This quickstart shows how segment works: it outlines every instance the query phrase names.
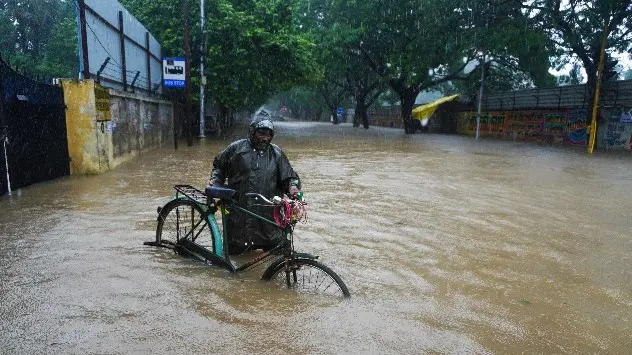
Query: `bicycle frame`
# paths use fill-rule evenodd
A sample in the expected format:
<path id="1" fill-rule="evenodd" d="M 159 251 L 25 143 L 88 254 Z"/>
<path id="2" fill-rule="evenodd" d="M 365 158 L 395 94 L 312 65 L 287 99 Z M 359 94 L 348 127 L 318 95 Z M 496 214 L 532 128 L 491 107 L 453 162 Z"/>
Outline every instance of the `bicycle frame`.
<path id="1" fill-rule="evenodd" d="M 243 271 L 265 260 L 283 250 L 283 255 L 279 259 L 287 260 L 298 257 L 315 259 L 319 257 L 306 253 L 295 253 L 293 243 L 293 231 L 295 223 L 288 224 L 286 227 L 282 228 L 273 221 L 254 212 L 240 206 L 236 202 L 229 199 L 219 199 L 219 203 L 206 195 L 200 196 L 201 191 L 187 185 L 175 185 L 176 195 L 175 200 L 185 198 L 191 200 L 199 205 L 204 214 L 202 218 L 192 229 L 190 233 L 193 234 L 197 227 L 204 221 L 208 222 L 213 242 L 213 251 L 197 244 L 186 237 L 178 239 L 175 249 L 188 254 L 196 254 L 207 260 L 209 260 L 214 264 L 222 265 L 228 270 L 234 273 Z M 231 261 L 228 251 L 228 241 L 231 235 L 229 226 L 227 222 L 227 211 L 245 213 L 277 228 L 282 231 L 284 240 L 271 249 L 239 266 L 235 267 Z M 223 233 L 221 233 L 214 214 L 219 206 L 222 217 Z M 205 227 L 197 232 L 196 238 L 202 233 Z M 206 201 L 201 202 L 202 196 Z"/>

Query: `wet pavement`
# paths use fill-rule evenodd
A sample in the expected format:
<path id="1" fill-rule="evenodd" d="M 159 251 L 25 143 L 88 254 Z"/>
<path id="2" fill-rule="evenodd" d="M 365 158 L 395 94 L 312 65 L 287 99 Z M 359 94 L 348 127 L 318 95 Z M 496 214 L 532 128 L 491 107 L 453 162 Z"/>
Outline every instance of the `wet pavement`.
<path id="1" fill-rule="evenodd" d="M 598 153 L 590 158 L 583 149 L 558 148 L 510 142 L 478 141 L 468 137 L 425 134 L 406 135 L 400 130 L 381 128 L 362 129 L 340 124 L 278 122 L 274 142 L 282 147 L 301 176 L 309 210 L 307 223 L 296 227 L 297 250 L 315 253 L 344 279 L 353 296 L 345 300 L 299 295 L 258 280 L 256 271 L 236 276 L 178 256 L 165 249 L 143 246 L 143 242 L 154 238 L 157 208 L 173 195 L 172 185 L 185 182 L 201 188 L 208 179 L 212 158 L 230 140 L 208 141 L 189 148 L 182 141 L 177 152 L 170 146 L 150 152 L 103 175 L 69 177 L 28 187 L 0 199 L 0 354 L 255 353 L 565 353 L 632 353 L 632 156 Z"/>

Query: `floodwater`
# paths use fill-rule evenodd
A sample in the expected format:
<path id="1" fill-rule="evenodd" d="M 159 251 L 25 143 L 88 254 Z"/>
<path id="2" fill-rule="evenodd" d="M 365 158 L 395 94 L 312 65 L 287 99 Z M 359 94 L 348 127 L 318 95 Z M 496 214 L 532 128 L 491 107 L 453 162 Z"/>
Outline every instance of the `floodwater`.
<path id="1" fill-rule="evenodd" d="M 186 183 L 202 187 L 208 179 L 212 157 L 229 141 L 208 141 L 190 148 L 181 142 L 176 152 L 171 145 L 149 153 L 100 176 L 75 176 L 35 185 L 0 198 L 0 354 L 69 354 L 320 353 L 539 353 L 543 354 L 632 353 L 632 156 L 626 155 L 586 154 L 584 149 L 560 148 L 429 134 L 405 135 L 400 130 L 373 128 L 366 130 L 345 125 L 278 122 L 275 140 L 286 152 L 302 179 L 309 210 L 307 223 L 296 227 L 296 249 L 317 254 L 345 280 L 353 296 L 347 300 L 299 295 L 258 280 L 256 272 L 237 275 L 182 258 L 165 249 L 141 245 L 155 236 L 156 208 L 173 196 L 172 184 Z"/>

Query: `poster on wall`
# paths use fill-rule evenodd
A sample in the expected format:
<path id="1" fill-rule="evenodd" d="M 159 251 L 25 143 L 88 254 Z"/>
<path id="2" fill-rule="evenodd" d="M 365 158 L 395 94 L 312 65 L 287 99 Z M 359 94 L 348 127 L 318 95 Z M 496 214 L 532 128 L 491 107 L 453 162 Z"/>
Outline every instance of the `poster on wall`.
<path id="1" fill-rule="evenodd" d="M 110 97 L 108 89 L 102 86 L 95 82 L 95 88 L 94 86 L 95 95 L 96 117 L 96 122 L 111 121 L 110 104 Z"/>

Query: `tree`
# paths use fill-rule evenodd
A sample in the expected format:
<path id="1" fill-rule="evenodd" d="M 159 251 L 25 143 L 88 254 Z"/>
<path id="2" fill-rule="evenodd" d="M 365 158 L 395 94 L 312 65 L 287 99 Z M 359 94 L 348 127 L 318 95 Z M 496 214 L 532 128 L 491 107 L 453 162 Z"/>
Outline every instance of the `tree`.
<path id="1" fill-rule="evenodd" d="M 523 2 L 524 11 L 539 22 L 541 27 L 547 31 L 555 43 L 560 55 L 559 60 L 563 63 L 578 59 L 582 64 L 586 72 L 588 87 L 593 94 L 596 87 L 598 78 L 598 71 L 602 40 L 606 42 L 606 53 L 604 63 L 604 80 L 614 80 L 617 76 L 615 69 L 617 62 L 613 57 L 611 51 L 628 52 L 632 49 L 632 0 L 576 0 L 572 1 L 552 0 L 532 0 Z"/>
<path id="2" fill-rule="evenodd" d="M 361 123 L 364 129 L 369 129 L 368 108 L 372 106 L 384 91 L 386 90 L 387 86 L 383 80 L 375 72 L 370 70 L 358 57 L 352 55 L 345 76 L 349 88 L 353 96 L 355 103 L 355 119 L 353 123 L 354 127 L 358 126 Z"/>
<path id="3" fill-rule="evenodd" d="M 339 122 L 337 114 L 337 108 L 341 106 L 343 101 L 350 96 L 349 88 L 346 81 L 345 81 L 343 73 L 333 70 L 327 70 L 324 76 L 320 82 L 315 85 L 329 111 L 330 116 L 332 119 L 334 124 L 338 124 Z"/>
<path id="4" fill-rule="evenodd" d="M 77 34 L 74 7 L 74 2 L 67 0 L 36 0 L 26 1 L 9 0 L 0 2 L 0 47 L 5 60 L 31 74 L 46 77 L 75 77 L 78 72 L 77 45 Z"/>
<path id="5" fill-rule="evenodd" d="M 219 105 L 222 114 L 239 109 L 253 110 L 277 93 L 309 81 L 317 71 L 312 56 L 312 41 L 299 31 L 294 20 L 294 0 L 218 0 L 207 4 L 206 9 L 207 24 L 205 33 L 208 43 L 205 59 L 205 68 L 208 79 L 206 88 Z M 157 38 L 170 55 L 182 55 L 181 0 L 156 0 L 149 2 L 142 0 L 121 0 L 125 5 Z M 191 28 L 199 28 L 199 9 L 191 6 Z M 191 39 L 191 48 L 199 48 L 201 38 L 200 34 L 194 32 Z M 197 69 L 200 59 L 199 53 L 192 56 L 192 66 Z"/>
<path id="6" fill-rule="evenodd" d="M 469 60 L 462 61 L 464 57 L 472 57 L 474 53 L 465 48 L 467 32 L 461 30 L 462 17 L 457 11 L 444 11 L 455 8 L 458 1 L 450 0 L 442 2 L 427 0 L 407 1 L 403 0 L 389 1 L 381 0 L 351 1 L 336 0 L 335 12 L 340 14 L 337 26 L 342 28 L 346 46 L 353 52 L 357 52 L 368 66 L 384 80 L 399 97 L 406 133 L 412 133 L 414 129 L 412 123 L 412 110 L 416 97 L 421 91 L 451 80 L 464 78 L 463 69 Z"/>
<path id="7" fill-rule="evenodd" d="M 626 80 L 632 80 L 632 69 L 627 69 L 627 70 L 623 72 L 623 79 Z"/>
<path id="8" fill-rule="evenodd" d="M 273 106 L 279 107 L 286 106 L 289 112 L 289 116 L 298 120 L 319 121 L 323 118 L 323 112 L 329 112 L 328 108 L 324 103 L 322 95 L 311 85 L 309 86 L 298 86 L 278 94 L 273 97 L 271 101 Z"/>
<path id="9" fill-rule="evenodd" d="M 466 19 L 464 30 L 470 31 L 471 45 L 478 54 L 477 65 L 479 70 L 485 70 L 484 83 L 477 82 L 476 86 L 483 85 L 484 91 L 506 91 L 523 89 L 536 86 L 541 87 L 555 85 L 554 78 L 548 72 L 550 65 L 549 57 L 554 54 L 552 43 L 545 32 L 538 28 L 535 21 L 522 13 L 521 4 L 500 0 L 481 0 L 472 4 L 466 3 L 458 10 Z M 472 83 L 466 83 L 466 88 Z"/>

